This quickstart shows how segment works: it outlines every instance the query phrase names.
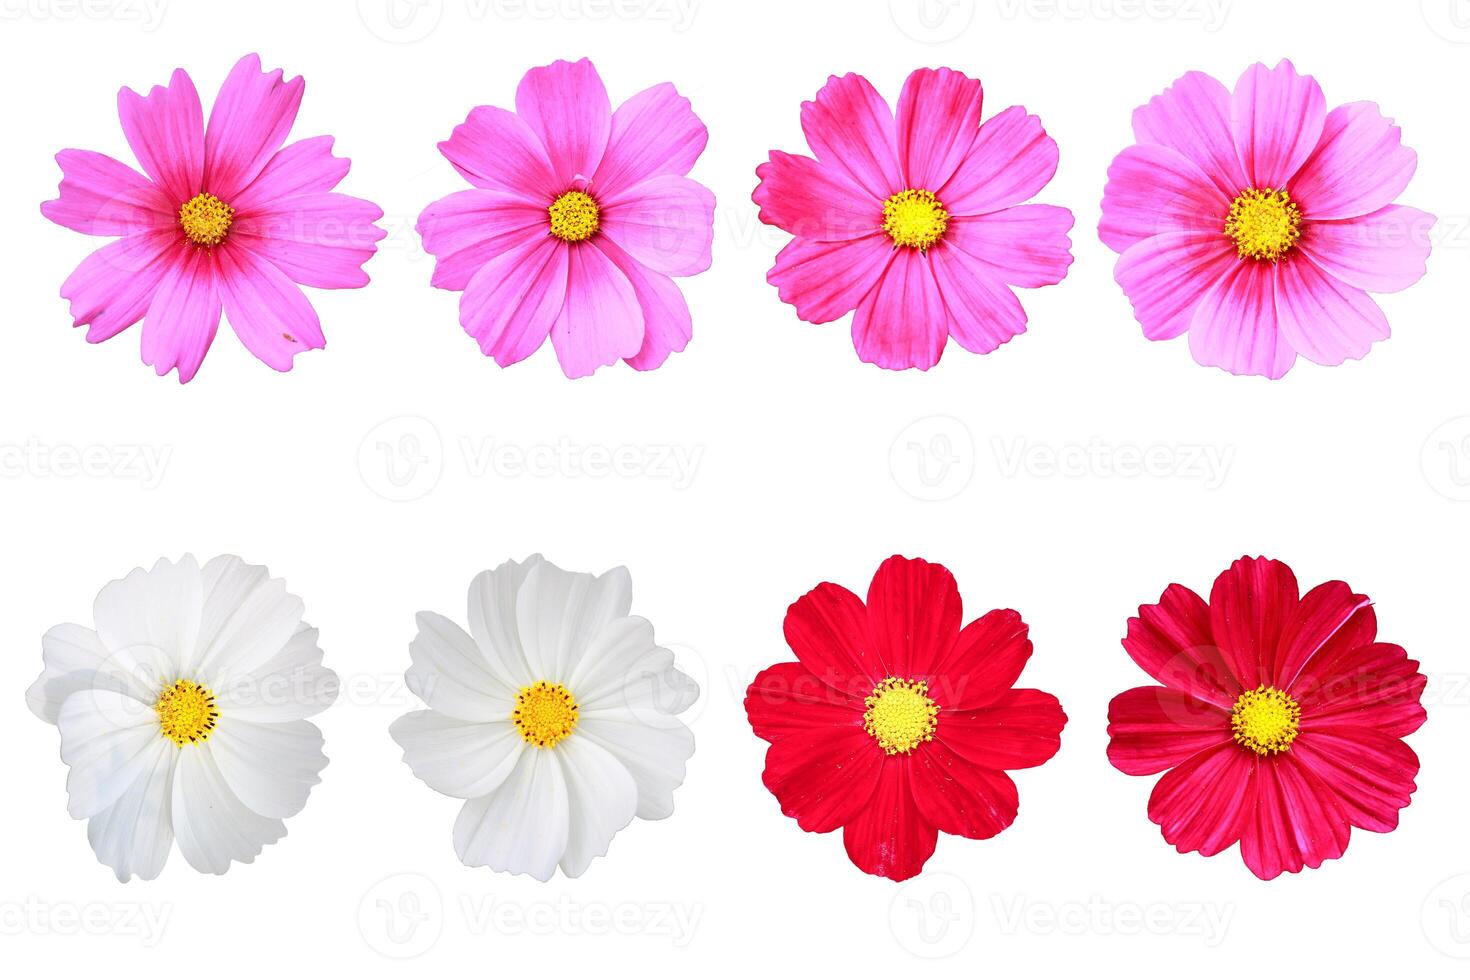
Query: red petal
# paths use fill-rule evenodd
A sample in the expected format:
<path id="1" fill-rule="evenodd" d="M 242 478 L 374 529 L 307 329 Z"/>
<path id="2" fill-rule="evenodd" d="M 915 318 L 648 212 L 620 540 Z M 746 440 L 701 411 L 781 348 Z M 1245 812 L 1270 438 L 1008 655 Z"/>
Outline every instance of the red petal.
<path id="1" fill-rule="evenodd" d="M 868 696 L 889 673 L 874 650 L 869 636 L 867 611 L 859 597 L 840 586 L 823 582 L 794 603 L 788 610 L 784 624 L 785 638 L 791 649 L 806 668 L 824 683 L 837 690 L 862 698 Z"/>
<path id="2" fill-rule="evenodd" d="M 849 728 L 815 728 L 792 733 L 773 743 L 767 753 L 763 779 L 766 786 L 777 798 L 785 815 L 795 818 L 805 831 L 821 833 L 828 832 L 851 821 L 873 797 L 885 757 L 875 742 L 859 725 Z"/>
<path id="3" fill-rule="evenodd" d="M 1254 755 L 1231 742 L 1196 755 L 1163 776 L 1155 787 L 1150 799 L 1148 813 L 1150 820 L 1160 825 L 1164 838 L 1182 853 L 1197 851 L 1206 856 L 1213 856 L 1233 845 L 1240 837 L 1248 812 Z"/>
<path id="4" fill-rule="evenodd" d="M 1346 583 L 1335 581 L 1316 586 L 1304 596 L 1284 631 L 1276 658 L 1266 673 L 1267 682 L 1284 690 L 1291 686 L 1306 664 L 1336 636 L 1349 627 L 1360 613 L 1370 608 L 1368 597 L 1353 593 Z M 1354 634 L 1359 631 L 1354 628 L 1349 631 Z"/>
<path id="5" fill-rule="evenodd" d="M 1341 857 L 1348 844 L 1350 828 L 1330 789 L 1288 755 L 1258 760 L 1252 782 L 1253 805 L 1241 835 L 1241 857 L 1253 873 L 1263 880 L 1271 880 L 1285 872 L 1297 873 L 1304 867 L 1319 868 L 1324 861 Z"/>
<path id="6" fill-rule="evenodd" d="M 917 875 L 933 852 L 937 839 L 937 830 L 920 813 L 911 795 L 909 760 L 889 756 L 883 765 L 876 791 L 866 807 L 844 827 L 844 843 L 851 861 L 864 872 L 900 881 Z"/>
<path id="7" fill-rule="evenodd" d="M 1216 648 L 1210 626 L 1210 610 L 1202 598 L 1186 587 L 1174 583 L 1165 590 L 1157 604 L 1141 606 L 1137 617 L 1130 619 L 1123 645 L 1135 663 L 1161 684 L 1224 708 L 1231 708 L 1240 690 Z"/>
<path id="8" fill-rule="evenodd" d="M 1275 661 L 1286 625 L 1296 613 L 1299 597 L 1297 582 L 1290 568 L 1282 562 L 1263 558 L 1241 558 L 1215 580 L 1209 603 L 1212 634 L 1224 660 L 1243 689 L 1253 689 L 1268 680 L 1268 672 Z"/>
<path id="9" fill-rule="evenodd" d="M 1027 626 L 1016 611 L 996 609 L 966 626 L 947 655 L 934 665 L 933 673 L 917 675 L 929 681 L 931 694 L 942 708 L 965 709 L 980 707 L 996 700 L 1012 688 L 1032 653 Z"/>
<path id="10" fill-rule="evenodd" d="M 1057 699 L 1049 693 L 1032 690 L 1013 690 L 983 708 L 964 711 L 940 711 L 935 738 L 971 763 L 995 770 L 1023 769 L 1041 765 L 1054 756 L 1060 746 L 1060 735 L 1067 719 Z"/>
<path id="11" fill-rule="evenodd" d="M 1353 826 L 1384 834 L 1397 828 L 1399 811 L 1410 803 L 1420 765 L 1416 755 L 1402 740 L 1365 729 L 1342 728 L 1303 730 L 1290 749 L 1291 754 L 1298 763 L 1316 776 L 1335 793 L 1344 813 Z"/>
<path id="12" fill-rule="evenodd" d="M 1015 785 L 1004 772 L 974 765 L 959 757 L 940 741 L 920 745 L 912 754 L 911 788 L 915 804 L 926 819 L 943 832 L 973 839 L 985 839 L 995 836 L 1012 824 L 1017 816 L 1019 802 Z"/>
<path id="13" fill-rule="evenodd" d="M 1379 642 L 1343 652 L 1322 665 L 1325 676 L 1314 687 L 1299 691 L 1298 699 L 1303 711 L 1303 730 L 1363 727 L 1393 738 L 1401 738 L 1418 730 L 1427 717 L 1421 701 L 1428 679 L 1419 672 L 1419 663 L 1409 659 L 1402 647 Z"/>
<path id="14" fill-rule="evenodd" d="M 1179 765 L 1199 753 L 1232 742 L 1230 713 L 1216 706 L 1165 687 L 1142 687 L 1127 691 L 1114 698 L 1109 707 L 1109 759 L 1118 770 L 1131 775 L 1151 775 Z"/>
<path id="15" fill-rule="evenodd" d="M 962 619 L 961 598 L 953 575 L 942 565 L 894 555 L 881 565 L 871 583 L 867 600 L 868 619 L 877 655 L 887 666 L 889 675 L 905 679 L 929 672 L 946 658 L 959 636 Z"/>
<path id="16" fill-rule="evenodd" d="M 818 728 L 862 726 L 863 704 L 843 695 L 824 684 L 799 663 L 779 663 L 759 673 L 748 689 L 744 704 L 752 727 L 759 738 L 773 742 L 785 736 Z"/>

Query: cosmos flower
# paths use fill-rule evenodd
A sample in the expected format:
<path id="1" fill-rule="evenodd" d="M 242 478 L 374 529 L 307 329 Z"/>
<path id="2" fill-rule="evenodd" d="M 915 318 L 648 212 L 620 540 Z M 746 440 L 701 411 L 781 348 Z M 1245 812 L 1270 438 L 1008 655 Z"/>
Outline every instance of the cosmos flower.
<path id="1" fill-rule="evenodd" d="M 779 663 L 759 673 L 748 690 L 744 706 L 756 735 L 770 743 L 763 779 L 786 813 L 806 832 L 825 833 L 841 827 L 848 856 L 862 871 L 900 881 L 918 874 L 936 846 L 938 831 L 979 840 L 997 835 L 1017 818 L 1018 789 L 1005 771 L 1039 766 L 1055 755 L 1066 718 L 1055 696 L 1037 690 L 1012 689 L 1033 650 L 1025 623 L 1013 610 L 992 611 L 963 627 L 961 599 L 953 576 L 941 565 L 896 556 L 884 562 L 872 580 L 866 602 L 840 586 L 824 582 L 793 604 L 785 617 L 785 636 L 798 662 Z"/>
<path id="2" fill-rule="evenodd" d="M 303 602 L 286 592 L 284 582 L 232 556 L 220 556 L 200 567 L 191 555 L 176 563 L 164 560 L 103 587 L 94 604 L 94 629 L 68 624 L 52 628 L 43 639 L 44 672 L 26 693 L 32 712 L 59 729 L 62 760 L 70 767 L 67 784 L 69 814 L 88 821 L 88 839 L 99 860 L 113 869 L 120 881 L 156 878 L 176 841 L 185 860 L 199 871 L 222 875 L 234 861 L 250 863 L 263 847 L 286 835 L 283 819 L 301 811 L 326 762 L 320 731 L 306 718 L 331 706 L 339 689 L 335 673 L 322 666 L 316 631 L 302 622 Z"/>
<path id="3" fill-rule="evenodd" d="M 671 84 L 660 84 L 634 95 L 613 112 L 603 82 L 589 60 L 530 69 L 517 88 L 514 112 L 490 106 L 478 106 L 438 149 L 474 188 L 449 195 L 426 208 L 416 224 L 426 250 L 437 258 L 432 285 L 461 292 L 460 322 L 485 353 L 504 367 L 529 357 L 550 337 L 562 370 L 569 377 L 581 377 L 622 359 L 638 370 L 653 370 L 689 342 L 693 326 L 688 306 L 673 278 L 701 273 L 711 265 L 714 196 L 687 175 L 707 144 L 706 128 Z"/>
<path id="4" fill-rule="evenodd" d="M 372 223 L 383 216 L 375 204 L 332 192 L 348 171 L 350 161 L 332 156 L 332 137 L 316 137 L 283 147 L 305 90 L 301 77 L 286 82 L 280 69 L 264 75 L 254 54 L 242 58 L 227 76 L 205 127 L 199 97 L 188 74 L 176 69 L 168 87 L 154 87 L 145 98 L 124 87 L 117 96 L 123 133 L 145 174 L 100 153 L 69 148 L 56 156 L 63 172 L 58 198 L 40 207 L 52 222 L 88 235 L 118 238 L 86 258 L 61 287 L 76 326 L 88 324 L 87 341 L 98 344 L 142 319 L 142 359 L 162 376 L 176 369 L 181 383 L 193 379 L 216 333 L 222 312 L 241 341 L 259 360 L 279 371 L 289 371 L 297 353 L 326 345 L 318 316 L 300 287 L 357 288 L 369 282 L 361 268 L 385 233 Z"/>
<path id="5" fill-rule="evenodd" d="M 690 730 L 676 717 L 698 699 L 698 685 L 674 666 L 674 653 L 655 644 L 651 623 L 631 615 L 631 580 L 621 567 L 599 576 L 566 572 L 536 555 L 520 563 L 510 562 L 476 576 L 469 589 L 469 633 L 437 613 L 420 613 L 406 683 L 430 707 L 399 718 L 390 729 L 414 775 L 439 792 L 465 801 L 453 829 L 453 844 L 463 864 L 549 879 L 559 865 L 567 877 L 580 876 L 595 858 L 606 854 L 614 835 L 636 817 L 654 821 L 673 814 L 673 790 L 681 784 L 695 744 Z"/>
<path id="6" fill-rule="evenodd" d="M 1122 642 L 1132 659 L 1160 685 L 1133 689 L 1117 696 L 1109 707 L 1109 757 L 1116 768 L 1131 775 L 1165 774 L 1153 789 L 1147 814 L 1177 851 L 1213 856 L 1238 843 L 1246 866 L 1266 880 L 1343 856 L 1353 827 L 1385 834 L 1398 826 L 1399 811 L 1410 803 L 1420 762 L 1403 740 L 1426 720 L 1420 700 L 1427 680 L 1400 646 L 1376 641 L 1376 617 L 1368 599 L 1339 581 L 1327 582 L 1300 596 L 1292 569 L 1276 560 L 1241 558 L 1216 579 L 1208 602 L 1181 584 L 1170 585 L 1157 604 L 1142 606 Z"/>
<path id="7" fill-rule="evenodd" d="M 1389 337 L 1388 321 L 1370 294 L 1405 290 L 1425 273 L 1433 215 L 1393 204 L 1416 170 L 1417 154 L 1400 143 L 1400 130 L 1370 102 L 1349 103 L 1328 111 L 1318 83 L 1285 60 L 1272 70 L 1258 63 L 1244 73 L 1232 93 L 1209 75 L 1190 72 L 1133 114 L 1136 143 L 1113 160 L 1102 206 L 1101 239 L 1120 255 L 1114 271 L 1148 340 L 1167 340 L 1187 333 L 1195 361 L 1242 375 L 1284 376 L 1299 355 L 1321 365 L 1335 365 L 1365 356 L 1374 342 Z"/>
<path id="8" fill-rule="evenodd" d="M 1027 316 L 1012 288 L 1060 283 L 1070 265 L 1070 210 L 1025 202 L 1040 191 L 1055 173 L 1059 151 L 1037 118 L 1014 106 L 981 123 L 982 83 L 945 68 L 917 70 L 905 82 L 895 115 L 866 79 L 854 74 L 830 78 L 814 101 L 802 104 L 801 124 L 814 158 L 775 151 L 756 171 L 761 181 L 752 195 L 763 221 L 796 236 L 780 253 L 767 278 L 802 320 L 828 323 L 856 310 L 851 334 L 860 359 L 889 369 L 929 368 L 938 362 L 950 336 L 965 350 L 987 354 L 1026 329 Z"/>

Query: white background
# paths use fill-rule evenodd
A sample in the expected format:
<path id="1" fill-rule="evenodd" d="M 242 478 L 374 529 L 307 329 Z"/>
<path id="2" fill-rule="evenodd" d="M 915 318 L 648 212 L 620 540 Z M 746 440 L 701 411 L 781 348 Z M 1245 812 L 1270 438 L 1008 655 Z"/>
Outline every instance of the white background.
<path id="1" fill-rule="evenodd" d="M 1467 219 L 1470 215 L 1470 3 L 1212 0 L 869 0 L 847 3 L 602 0 L 430 0 L 328 4 L 183 0 L 0 0 L 5 166 L 0 195 L 0 268 L 5 269 L 0 581 L 0 734 L 7 773 L 0 862 L 0 946 L 10 974 L 417 976 L 451 969 L 492 976 L 673 973 L 1008 976 L 1071 972 L 1233 972 L 1462 975 L 1470 944 L 1470 814 L 1470 685 L 1464 636 L 1470 451 Z M 1370 98 L 1398 120 L 1421 165 L 1402 201 L 1444 218 L 1426 279 L 1384 302 L 1395 334 L 1361 362 L 1325 370 L 1304 361 L 1276 384 L 1195 366 L 1184 342 L 1144 342 L 1095 233 L 1107 163 L 1130 140 L 1130 111 L 1192 68 L 1232 83 L 1249 63 L 1288 56 L 1322 82 L 1330 105 Z M 1144 813 L 1152 781 L 1116 773 L 1104 758 L 1108 699 L 1146 680 L 1118 646 L 1127 616 L 1175 580 L 1200 590 L 1244 552 L 1288 560 L 1305 586 L 1340 577 L 1376 600 L 1382 638 L 1404 645 L 1432 677 L 1418 792 L 1394 835 L 1355 834 L 1345 860 L 1268 884 L 1253 879 L 1233 851 L 1213 859 L 1176 855 Z M 119 886 L 67 814 L 57 736 L 23 706 L 49 625 L 88 622 L 95 590 L 136 565 L 184 553 L 237 553 L 289 579 L 345 685 L 342 701 L 320 718 L 332 762 L 284 841 L 220 879 L 196 874 L 175 853 L 160 880 Z M 230 65 L 248 51 L 309 81 L 293 138 L 331 132 L 355 165 L 340 189 L 381 203 L 390 230 L 364 291 L 311 292 L 330 343 L 281 376 L 256 363 L 224 328 L 196 381 L 184 389 L 139 362 L 137 328 L 95 348 L 71 328 L 59 284 L 96 244 L 40 218 L 65 146 L 129 156 L 114 110 L 119 85 L 144 89 L 186 66 L 208 104 Z M 691 718 L 699 745 L 671 820 L 632 825 L 582 879 L 539 883 L 460 866 L 449 841 L 456 805 L 413 779 L 386 727 L 412 704 L 399 682 L 419 608 L 464 618 L 464 590 L 474 572 L 536 550 L 571 569 L 631 568 L 636 605 L 706 689 Z M 961 68 L 986 83 L 986 116 L 1017 102 L 1038 114 L 1062 147 L 1059 174 L 1039 198 L 1075 211 L 1073 272 L 1061 286 L 1025 294 L 1031 332 L 986 358 L 952 347 L 930 373 L 886 373 L 858 362 L 843 324 L 805 326 L 763 280 L 783 237 L 755 221 L 753 170 L 772 147 L 806 153 L 797 113 L 830 73 L 863 72 L 891 102 L 915 66 Z M 423 205 L 464 185 L 434 148 L 475 104 L 507 105 L 528 66 L 591 55 L 615 101 L 671 79 L 711 129 L 710 147 L 692 173 L 718 195 L 714 269 L 683 285 L 696 321 L 693 344 L 652 375 L 617 366 L 576 384 L 562 378 L 549 348 L 509 371 L 482 357 L 457 325 L 457 295 L 435 290 L 411 224 Z M 823 578 L 863 591 L 877 563 L 893 552 L 930 557 L 956 572 L 970 617 L 1003 605 L 1023 611 L 1037 648 L 1022 683 L 1057 693 L 1071 719 L 1052 763 L 1017 775 L 1023 807 L 1015 827 L 988 843 L 943 837 L 924 875 L 903 887 L 856 871 L 836 836 L 804 835 L 760 784 L 763 754 L 739 703 L 756 669 L 789 656 L 780 629 L 786 605 Z M 627 466 L 607 476 L 595 453 L 617 449 Z"/>

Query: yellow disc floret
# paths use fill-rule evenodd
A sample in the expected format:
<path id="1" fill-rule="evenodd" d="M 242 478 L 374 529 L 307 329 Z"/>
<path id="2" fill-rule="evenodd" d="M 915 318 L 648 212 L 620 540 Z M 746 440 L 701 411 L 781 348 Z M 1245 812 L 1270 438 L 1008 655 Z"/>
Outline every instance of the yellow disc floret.
<path id="1" fill-rule="evenodd" d="M 182 205 L 179 211 L 180 224 L 187 238 L 196 245 L 203 247 L 211 247 L 219 244 L 224 240 L 233 221 L 236 210 L 211 193 L 201 193 Z"/>
<path id="2" fill-rule="evenodd" d="M 511 717 L 515 727 L 526 742 L 541 748 L 553 747 L 572 733 L 579 721 L 579 708 L 571 693 L 563 685 L 542 680 L 519 690 Z"/>
<path id="3" fill-rule="evenodd" d="M 1232 204 L 1225 221 L 1225 234 L 1234 241 L 1239 258 L 1276 262 L 1294 247 L 1301 237 L 1302 212 L 1285 190 L 1250 188 L 1239 195 Z"/>
<path id="4" fill-rule="evenodd" d="M 598 229 L 600 212 L 595 200 L 588 194 L 579 190 L 570 190 L 558 196 L 548 209 L 551 235 L 570 243 L 581 242 L 591 237 Z"/>
<path id="5" fill-rule="evenodd" d="M 949 223 L 949 215 L 936 196 L 928 190 L 908 189 L 889 197 L 883 204 L 883 229 L 896 246 L 906 246 L 926 250 L 941 238 Z"/>
<path id="6" fill-rule="evenodd" d="M 1255 689 L 1242 693 L 1235 702 L 1231 722 L 1234 741 L 1259 755 L 1275 755 L 1287 751 L 1298 735 L 1301 716 L 1301 710 L 1296 700 L 1282 690 L 1262 685 Z"/>
<path id="7" fill-rule="evenodd" d="M 866 711 L 863 716 L 864 730 L 875 739 L 882 750 L 889 755 L 908 753 L 921 743 L 932 740 L 937 724 L 937 705 L 928 696 L 927 682 L 888 677 L 883 680 L 865 700 Z"/>
<path id="8" fill-rule="evenodd" d="M 219 717 L 214 696 L 211 691 L 194 681 L 181 679 L 162 690 L 154 706 L 158 716 L 162 735 L 179 747 L 206 741 L 214 729 Z"/>

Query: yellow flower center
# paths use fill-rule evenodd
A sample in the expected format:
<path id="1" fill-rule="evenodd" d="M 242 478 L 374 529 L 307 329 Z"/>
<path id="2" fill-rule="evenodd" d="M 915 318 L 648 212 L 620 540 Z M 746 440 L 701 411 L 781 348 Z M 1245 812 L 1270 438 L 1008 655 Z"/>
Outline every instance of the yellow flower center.
<path id="1" fill-rule="evenodd" d="M 160 693 L 154 707 L 159 719 L 162 735 L 178 746 L 206 741 L 214 729 L 219 717 L 214 694 L 193 680 L 178 680 Z"/>
<path id="2" fill-rule="evenodd" d="M 883 203 L 883 229 L 897 246 L 906 246 L 926 250 L 941 238 L 949 222 L 949 215 L 936 196 L 928 190 L 907 189 L 892 196 Z"/>
<path id="3" fill-rule="evenodd" d="M 591 237 L 598 229 L 600 212 L 595 200 L 587 193 L 577 190 L 571 190 L 560 195 L 548 208 L 551 235 L 570 243 L 581 242 Z"/>
<path id="4" fill-rule="evenodd" d="M 1276 262 L 1292 249 L 1301 237 L 1302 212 L 1285 190 L 1250 188 L 1239 195 L 1232 204 L 1225 221 L 1224 233 L 1234 241 L 1239 258 Z"/>
<path id="5" fill-rule="evenodd" d="M 204 247 L 211 247 L 219 244 L 224 240 L 233 221 L 235 209 L 209 193 L 201 193 L 182 205 L 179 211 L 179 220 L 185 234 L 194 244 Z"/>
<path id="6" fill-rule="evenodd" d="M 907 754 L 920 743 L 932 740 L 937 724 L 937 704 L 927 696 L 927 682 L 888 677 L 883 680 L 865 700 L 866 711 L 863 716 L 865 731 L 874 738 L 886 754 Z"/>
<path id="7" fill-rule="evenodd" d="M 1254 690 L 1243 692 L 1235 702 L 1231 723 L 1234 741 L 1259 755 L 1275 755 L 1287 751 L 1298 735 L 1301 715 L 1300 707 L 1292 697 L 1279 689 L 1262 685 Z"/>
<path id="8" fill-rule="evenodd" d="M 521 736 L 527 743 L 543 748 L 553 747 L 572 733 L 578 724 L 579 708 L 571 693 L 562 685 L 542 680 L 519 690 L 511 718 Z"/>

